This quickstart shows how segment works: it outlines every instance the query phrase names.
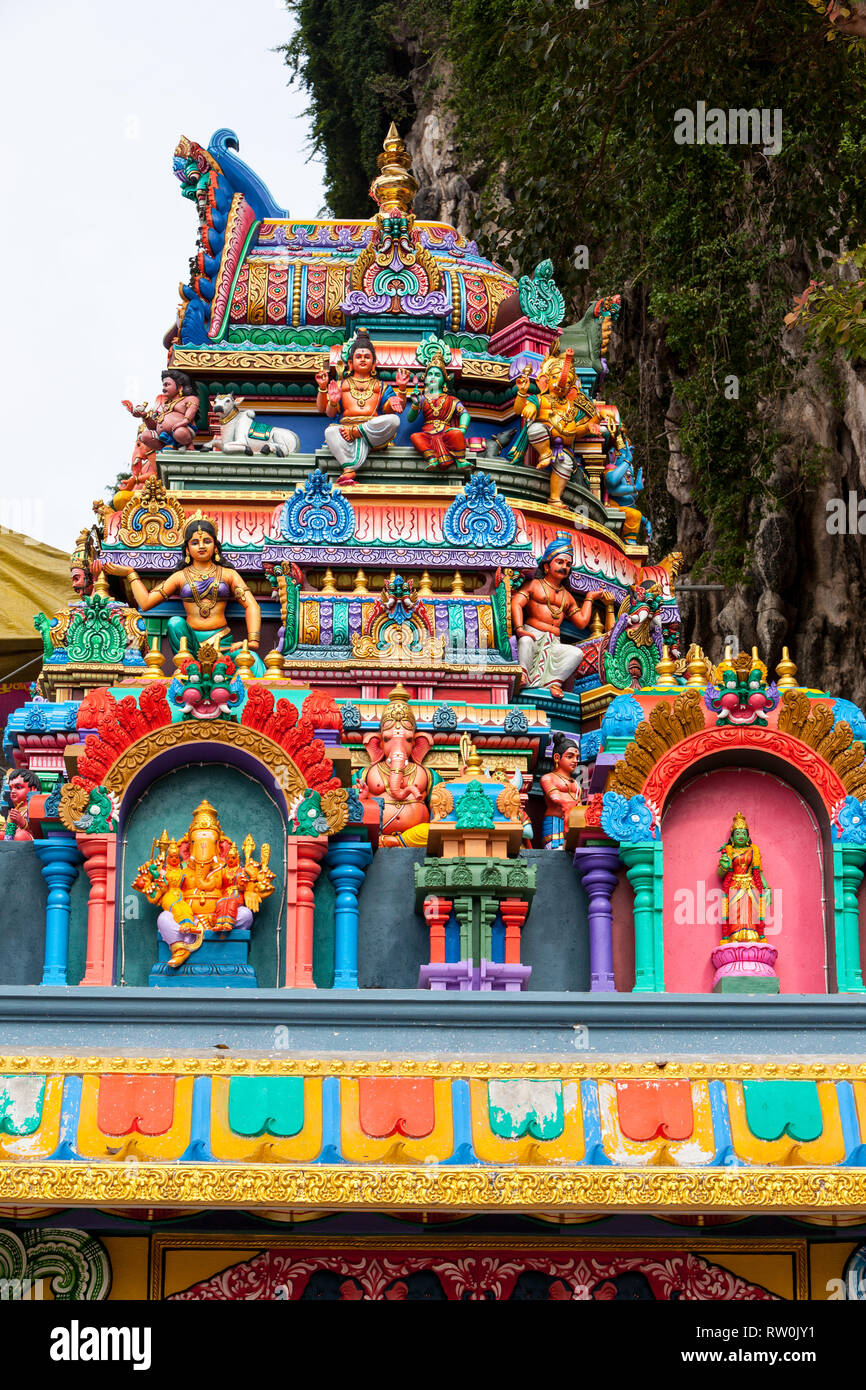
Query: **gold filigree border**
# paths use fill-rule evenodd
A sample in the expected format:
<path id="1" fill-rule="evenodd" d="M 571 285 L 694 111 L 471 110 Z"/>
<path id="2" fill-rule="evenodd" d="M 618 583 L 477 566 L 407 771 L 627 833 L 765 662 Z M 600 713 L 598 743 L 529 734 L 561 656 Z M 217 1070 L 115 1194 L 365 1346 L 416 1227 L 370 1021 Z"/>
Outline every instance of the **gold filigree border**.
<path id="1" fill-rule="evenodd" d="M 279 774 L 286 784 L 284 788 L 287 800 L 304 792 L 306 781 L 292 759 L 279 744 L 260 731 L 233 723 L 199 722 L 186 724 L 181 722 L 163 726 L 141 737 L 122 752 L 104 777 L 104 787 L 122 798 L 134 777 L 157 755 L 184 745 L 199 743 L 227 743 L 256 757 L 275 775 Z"/>
<path id="2" fill-rule="evenodd" d="M 679 1170 L 658 1167 L 635 1170 L 615 1167 L 542 1170 L 525 1167 L 382 1167 L 125 1163 L 26 1162 L 0 1163 L 0 1202 L 22 1204 L 43 1203 L 72 1205 L 193 1206 L 227 1209 L 272 1206 L 338 1210 L 407 1211 L 431 1210 L 486 1211 L 544 1210 L 549 1212 L 654 1213 L 662 1209 L 686 1213 L 727 1213 L 743 1216 L 770 1211 L 795 1215 L 822 1209 L 840 1213 L 866 1213 L 866 1169 L 774 1168 Z"/>
<path id="3" fill-rule="evenodd" d="M 163 1257 L 171 1251 L 241 1249 L 260 1250 L 315 1250 L 325 1253 L 357 1250 L 360 1243 L 369 1252 L 418 1251 L 429 1246 L 431 1253 L 499 1253 L 504 1248 L 530 1256 L 537 1254 L 578 1255 L 585 1251 L 608 1253 L 633 1250 L 678 1253 L 685 1249 L 708 1258 L 714 1251 L 722 1262 L 726 1254 L 738 1253 L 790 1255 L 793 1265 L 795 1300 L 803 1301 L 809 1298 L 808 1261 L 808 1242 L 800 1239 L 774 1241 L 701 1237 L 686 1233 L 680 1241 L 669 1236 L 613 1239 L 546 1235 L 484 1238 L 448 1235 L 432 1237 L 427 1230 L 420 1235 L 365 1236 L 354 1241 L 344 1236 L 332 1238 L 298 1233 L 263 1233 L 263 1238 L 239 1241 L 238 1234 L 193 1235 L 156 1232 L 150 1237 L 149 1298 L 159 1302 L 165 1297 L 163 1287 Z"/>
<path id="4" fill-rule="evenodd" d="M 585 1062 L 549 1060 L 526 1062 L 502 1060 L 383 1057 L 287 1058 L 264 1055 L 222 1057 L 202 1056 L 119 1056 L 38 1054 L 34 1052 L 0 1056 L 0 1075 L 33 1074 L 70 1075 L 124 1073 L 128 1074 L 321 1076 L 354 1077 L 414 1077 L 496 1079 L 523 1078 L 541 1080 L 618 1079 L 765 1080 L 866 1080 L 866 1062 L 714 1062 L 681 1060 L 668 1062 L 662 1067 L 651 1061 L 594 1060 Z M 276 1001 L 274 1022 L 279 1025 L 279 1005 Z"/>

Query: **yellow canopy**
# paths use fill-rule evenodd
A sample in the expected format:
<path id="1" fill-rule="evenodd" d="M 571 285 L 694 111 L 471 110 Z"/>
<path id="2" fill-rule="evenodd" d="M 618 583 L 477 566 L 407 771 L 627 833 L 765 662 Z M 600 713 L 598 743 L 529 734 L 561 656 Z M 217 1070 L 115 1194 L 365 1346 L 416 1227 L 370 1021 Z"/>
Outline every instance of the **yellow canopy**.
<path id="1" fill-rule="evenodd" d="M 0 528 L 0 684 L 7 682 L 14 671 L 14 682 L 29 682 L 37 677 L 41 668 L 42 639 L 33 626 L 33 618 L 40 610 L 51 616 L 74 599 L 69 572 L 70 556 L 24 535 Z"/>

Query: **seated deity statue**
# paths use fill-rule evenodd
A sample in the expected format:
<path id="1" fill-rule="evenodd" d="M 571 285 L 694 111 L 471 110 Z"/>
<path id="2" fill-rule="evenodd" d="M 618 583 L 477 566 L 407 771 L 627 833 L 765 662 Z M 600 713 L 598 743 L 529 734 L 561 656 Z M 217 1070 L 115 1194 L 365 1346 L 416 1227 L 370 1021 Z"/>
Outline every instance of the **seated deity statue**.
<path id="1" fill-rule="evenodd" d="M 325 370 L 316 373 L 317 409 L 332 418 L 341 414 L 340 424 L 330 424 L 325 431 L 325 443 L 343 470 L 337 481 L 340 487 L 356 483 L 356 472 L 363 467 L 371 450 L 382 449 L 393 440 L 399 429 L 401 413 L 405 405 L 405 392 L 410 382 L 410 374 L 401 368 L 396 372 L 394 388 L 378 379 L 376 353 L 373 343 L 365 332 L 359 331 L 344 350 L 346 359 L 341 379 L 331 378 Z"/>
<path id="2" fill-rule="evenodd" d="M 550 470 L 550 500 L 558 502 L 575 468 L 574 443 L 599 423 L 595 404 L 578 388 L 574 362 L 574 351 L 570 348 L 561 356 L 550 356 L 542 363 L 534 384 L 526 371 L 516 381 L 517 391 L 514 406 L 524 425 L 505 456 L 509 461 L 523 457 L 529 444 L 535 450 L 538 470 Z"/>
<path id="3" fill-rule="evenodd" d="M 366 737 L 365 745 L 371 757 L 371 766 L 362 774 L 359 784 L 361 800 L 377 799 L 382 807 L 380 844 L 384 846 L 421 846 L 427 843 L 430 818 L 428 800 L 436 775 L 422 764 L 422 759 L 433 742 L 427 734 L 420 734 L 404 688 L 400 684 L 391 691 L 388 704 L 381 718 L 379 733 Z"/>
<path id="4" fill-rule="evenodd" d="M 423 392 L 416 393 L 409 397 L 409 422 L 413 422 L 420 414 L 423 419 L 423 428 L 410 435 L 415 449 L 426 458 L 429 471 L 446 469 L 454 465 L 461 469 L 471 465 L 466 458 L 467 445 L 465 431 L 470 423 L 470 415 L 460 400 L 450 392 L 442 353 L 433 356 L 425 372 Z"/>
<path id="5" fill-rule="evenodd" d="M 242 864 L 236 844 L 223 835 L 216 810 L 205 800 L 197 807 L 183 841 L 168 838 L 166 833 L 153 847 L 151 859 L 140 867 L 132 886 L 160 909 L 156 929 L 171 951 L 169 966 L 176 969 L 202 944 L 206 930 L 220 934 L 250 927 L 263 900 L 274 892 L 275 877 L 268 866 L 271 847 L 263 843 L 259 863 L 251 858 L 255 845 L 250 835 L 243 843 L 245 858 Z"/>
<path id="6" fill-rule="evenodd" d="M 578 628 L 585 628 L 591 619 L 592 601 L 603 596 L 601 591 L 591 591 L 582 604 L 578 604 L 566 586 L 574 561 L 572 542 L 567 535 L 558 535 L 546 548 L 539 560 L 535 576 L 512 596 L 511 604 L 513 628 L 517 638 L 518 656 L 525 684 L 531 687 L 547 687 L 556 698 L 562 698 L 563 684 L 577 670 L 585 651 L 578 645 L 566 645 L 559 640 L 563 620 L 568 619 Z"/>

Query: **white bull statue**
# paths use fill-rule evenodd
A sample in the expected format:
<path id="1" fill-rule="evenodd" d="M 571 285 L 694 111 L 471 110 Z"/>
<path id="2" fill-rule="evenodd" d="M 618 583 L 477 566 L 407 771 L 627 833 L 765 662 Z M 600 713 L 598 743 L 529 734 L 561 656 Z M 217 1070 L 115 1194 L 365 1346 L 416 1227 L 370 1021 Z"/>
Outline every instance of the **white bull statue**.
<path id="1" fill-rule="evenodd" d="M 213 407 L 220 419 L 221 447 L 223 452 L 237 454 L 272 454 L 282 458 L 300 451 L 300 438 L 290 429 L 256 424 L 254 410 L 241 408 L 240 399 L 231 394 L 215 396 Z"/>

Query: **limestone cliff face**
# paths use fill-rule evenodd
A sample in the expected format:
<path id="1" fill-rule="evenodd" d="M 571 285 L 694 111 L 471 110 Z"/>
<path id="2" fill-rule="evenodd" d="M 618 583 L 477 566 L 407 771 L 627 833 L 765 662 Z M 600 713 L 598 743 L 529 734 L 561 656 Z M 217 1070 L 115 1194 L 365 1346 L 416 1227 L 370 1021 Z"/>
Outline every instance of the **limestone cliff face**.
<path id="1" fill-rule="evenodd" d="M 797 389 L 780 401 L 766 401 L 767 419 L 781 439 L 770 484 L 771 495 L 754 499 L 747 522 L 751 543 L 748 581 L 721 592 L 682 592 L 680 600 L 685 642 L 698 641 L 715 661 L 723 655 L 725 641 L 735 637 L 742 649 L 755 645 L 772 670 L 786 645 L 797 664 L 800 680 L 866 704 L 866 535 L 828 532 L 828 502 L 844 498 L 847 515 L 849 493 L 866 500 L 866 374 L 839 359 L 834 365 L 839 389 L 829 389 L 815 363 L 804 357 Z M 627 285 L 622 316 L 610 353 L 610 396 L 614 399 L 619 375 L 636 364 L 642 404 L 657 436 L 664 434 L 667 445 L 667 477 L 651 479 L 650 515 L 665 520 L 668 539 L 684 554 L 684 581 L 698 558 L 713 549 L 714 535 L 695 502 L 690 461 L 679 445 L 683 406 L 678 398 L 676 376 L 664 347 L 664 325 L 650 318 Z M 421 186 L 414 206 L 421 217 L 449 222 L 468 235 L 479 232 L 478 171 L 467 170 L 455 145 L 454 122 L 440 96 L 448 88 L 446 67 L 413 88 L 418 113 L 405 139 Z M 823 478 L 810 484 L 802 475 L 797 460 L 810 455 L 822 459 Z M 802 354 L 798 334 L 779 333 L 779 350 L 795 364 Z"/>
<path id="2" fill-rule="evenodd" d="M 449 66 L 440 60 L 432 73 L 425 71 L 423 81 L 417 71 L 411 87 L 417 116 L 404 140 L 413 159 L 413 170 L 421 186 L 414 203 L 416 215 L 425 220 L 442 221 L 453 225 L 463 234 L 470 237 L 478 231 L 477 217 L 479 198 L 459 158 L 454 137 L 455 119 L 439 96 L 448 90 Z"/>

